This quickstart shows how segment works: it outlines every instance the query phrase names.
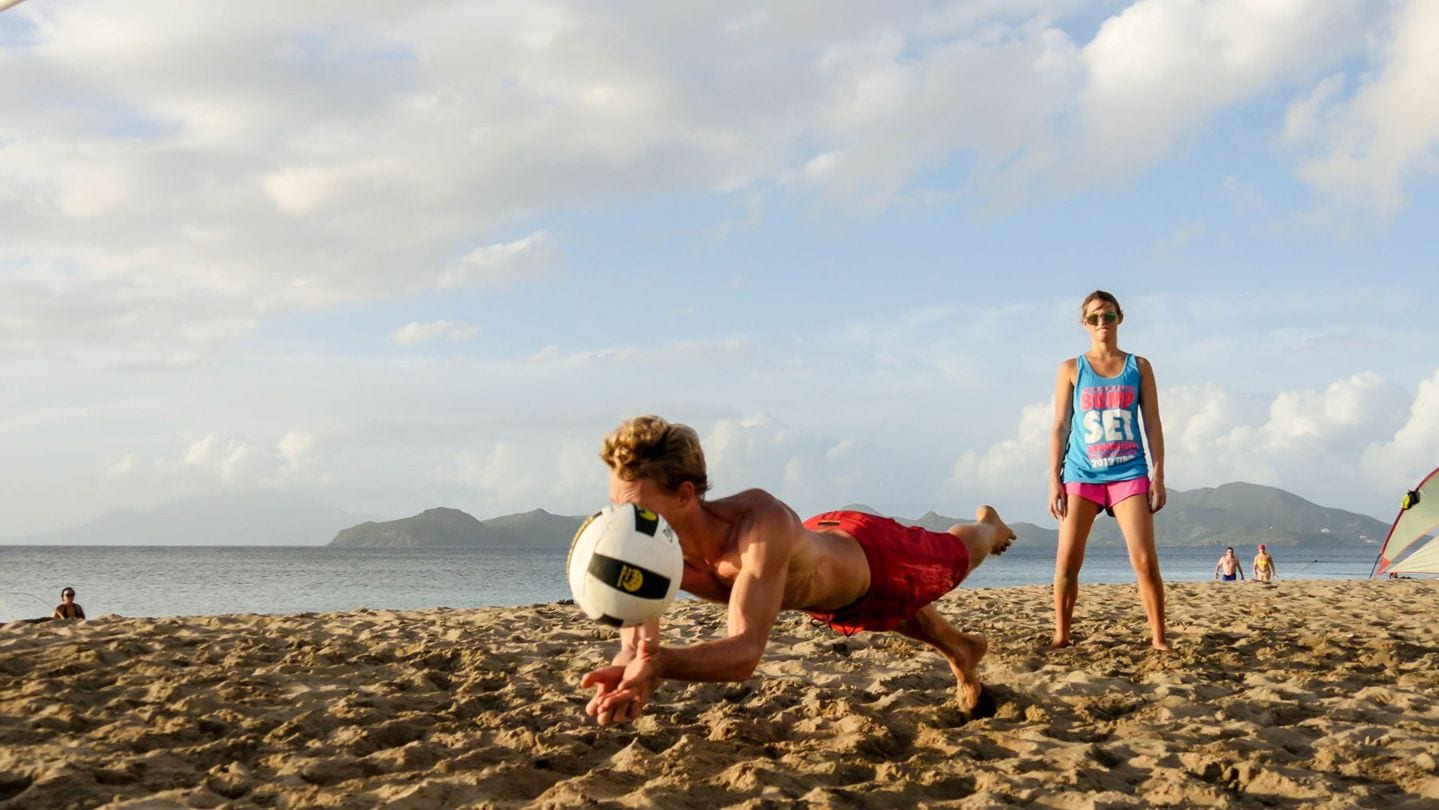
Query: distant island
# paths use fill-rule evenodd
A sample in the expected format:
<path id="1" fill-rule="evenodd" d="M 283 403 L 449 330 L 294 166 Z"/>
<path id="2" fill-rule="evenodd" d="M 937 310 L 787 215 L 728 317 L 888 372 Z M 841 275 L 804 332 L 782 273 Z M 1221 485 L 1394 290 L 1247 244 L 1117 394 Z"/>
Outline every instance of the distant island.
<path id="1" fill-rule="evenodd" d="M 1321 506 L 1277 488 L 1235 481 L 1212 489 L 1170 490 L 1167 507 L 1155 516 L 1157 537 L 1160 546 L 1211 546 L 1268 544 L 1277 547 L 1351 546 L 1379 542 L 1389 527 L 1372 517 Z M 404 519 L 382 522 L 369 521 L 341 530 L 328 545 L 340 547 L 437 548 L 566 548 L 585 516 L 554 515 L 541 509 L 482 520 L 457 509 L 440 507 Z M 1123 546 L 1123 539 L 1114 520 L 1102 515 L 1096 523 L 1088 543 L 1099 546 Z M 1057 545 L 1058 530 L 1020 522 L 1011 525 L 1023 541 L 1051 546 Z M 940 531 L 951 525 L 970 521 L 930 512 L 916 519 L 896 517 L 900 522 Z M 851 504 L 843 508 L 879 513 L 864 504 Z"/>
<path id="2" fill-rule="evenodd" d="M 567 548 L 584 517 L 555 515 L 541 509 L 493 518 L 482 521 L 458 509 L 440 507 L 429 509 L 411 517 L 385 522 L 369 521 L 341 530 L 328 545 L 340 547 L 405 548 Z"/>

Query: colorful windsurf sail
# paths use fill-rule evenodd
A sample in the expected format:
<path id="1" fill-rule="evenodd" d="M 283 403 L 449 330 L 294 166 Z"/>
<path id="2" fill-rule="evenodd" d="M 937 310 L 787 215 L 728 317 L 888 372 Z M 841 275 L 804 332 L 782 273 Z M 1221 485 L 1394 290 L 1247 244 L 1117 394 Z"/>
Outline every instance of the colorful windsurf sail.
<path id="1" fill-rule="evenodd" d="M 1399 512 L 1380 550 L 1373 574 L 1439 574 L 1439 541 L 1434 534 L 1439 527 L 1439 468 L 1435 468 L 1415 489 L 1404 494 Z"/>

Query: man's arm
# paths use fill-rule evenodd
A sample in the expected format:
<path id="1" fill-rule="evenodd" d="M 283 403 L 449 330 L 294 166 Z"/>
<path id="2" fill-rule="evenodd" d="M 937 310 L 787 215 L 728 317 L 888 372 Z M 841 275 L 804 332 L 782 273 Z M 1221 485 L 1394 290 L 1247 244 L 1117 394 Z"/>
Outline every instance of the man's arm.
<path id="1" fill-rule="evenodd" d="M 659 676 L 690 681 L 739 681 L 748 678 L 760 661 L 781 606 L 790 556 L 803 528 L 797 516 L 776 499 L 766 496 L 767 502 L 756 507 L 737 539 L 741 565 L 728 599 L 727 635 L 724 639 L 681 647 L 660 647 L 656 649 Z"/>
<path id="2" fill-rule="evenodd" d="M 637 656 L 625 667 L 624 678 L 613 692 L 599 699 L 599 710 L 631 703 L 630 717 L 635 717 L 663 678 L 693 681 L 740 681 L 750 677 L 760 661 L 781 606 L 790 556 L 803 529 L 797 516 L 779 501 L 769 497 L 769 503 L 759 505 L 749 517 L 737 542 L 742 565 L 729 596 L 727 637 L 719 640 L 680 647 L 665 647 L 647 639 L 637 651 Z"/>
<path id="3" fill-rule="evenodd" d="M 750 677 L 761 659 L 781 606 L 792 541 L 787 535 L 798 527 L 787 527 L 782 520 L 766 521 L 777 524 L 762 528 L 757 526 L 751 536 L 740 543 L 741 567 L 730 594 L 727 610 L 727 635 L 725 639 L 684 647 L 659 648 L 660 676 L 689 681 L 741 681 Z M 781 506 L 788 521 L 799 522 L 789 510 Z"/>
<path id="4" fill-rule="evenodd" d="M 620 635 L 621 645 L 612 661 L 612 665 L 619 666 L 627 665 L 635 656 L 642 643 L 647 640 L 652 639 L 658 640 L 660 633 L 658 619 L 653 619 L 641 625 L 620 628 Z"/>
<path id="5" fill-rule="evenodd" d="M 621 644 L 612 660 L 611 666 L 595 670 L 582 677 L 581 688 L 595 687 L 595 694 L 586 705 L 586 712 L 602 725 L 630 720 L 638 716 L 640 706 L 633 701 L 617 702 L 608 700 L 624 677 L 626 668 L 647 645 L 659 643 L 659 621 L 655 619 L 638 626 L 620 628 Z"/>

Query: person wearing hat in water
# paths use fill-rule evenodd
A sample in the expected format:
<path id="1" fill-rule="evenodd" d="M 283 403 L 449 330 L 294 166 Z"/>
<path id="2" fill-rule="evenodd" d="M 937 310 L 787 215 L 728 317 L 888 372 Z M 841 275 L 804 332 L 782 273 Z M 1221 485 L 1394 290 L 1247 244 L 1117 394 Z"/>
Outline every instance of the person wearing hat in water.
<path id="1" fill-rule="evenodd" d="M 1264 544 L 1259 544 L 1257 554 L 1253 561 L 1252 570 L 1254 580 L 1260 582 L 1267 582 L 1277 578 L 1277 571 L 1272 556 L 1268 553 Z"/>
<path id="2" fill-rule="evenodd" d="M 66 619 L 85 619 L 86 617 L 82 607 L 74 601 L 76 591 L 71 587 L 67 586 L 62 589 L 61 593 L 62 603 L 55 608 L 51 618 Z"/>

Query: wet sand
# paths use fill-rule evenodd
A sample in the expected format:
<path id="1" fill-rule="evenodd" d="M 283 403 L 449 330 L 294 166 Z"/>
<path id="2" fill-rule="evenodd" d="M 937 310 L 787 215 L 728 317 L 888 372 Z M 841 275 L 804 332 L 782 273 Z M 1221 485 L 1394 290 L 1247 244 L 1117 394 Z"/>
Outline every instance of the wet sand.
<path id="1" fill-rule="evenodd" d="M 796 614 L 783 614 L 757 676 L 741 684 L 664 684 L 643 718 L 631 726 L 598 728 L 585 718 L 579 676 L 610 659 L 616 636 L 567 605 L 427 611 L 18 622 L 0 626 L 0 808 L 96 807 L 567 807 L 584 804 L 642 807 L 1153 807 L 1439 807 L 1439 581 L 1281 581 L 1275 584 L 1171 583 L 1166 588 L 1174 654 L 1151 652 L 1134 586 L 1083 586 L 1076 616 L 1076 646 L 1049 654 L 1050 588 L 959 589 L 938 604 L 962 629 L 988 634 L 992 648 L 980 672 L 999 703 L 996 716 L 971 720 L 956 705 L 952 676 L 938 655 L 898 636 L 866 633 L 846 640 Z M 666 616 L 668 640 L 715 638 L 725 624 L 719 606 L 681 601 Z"/>

